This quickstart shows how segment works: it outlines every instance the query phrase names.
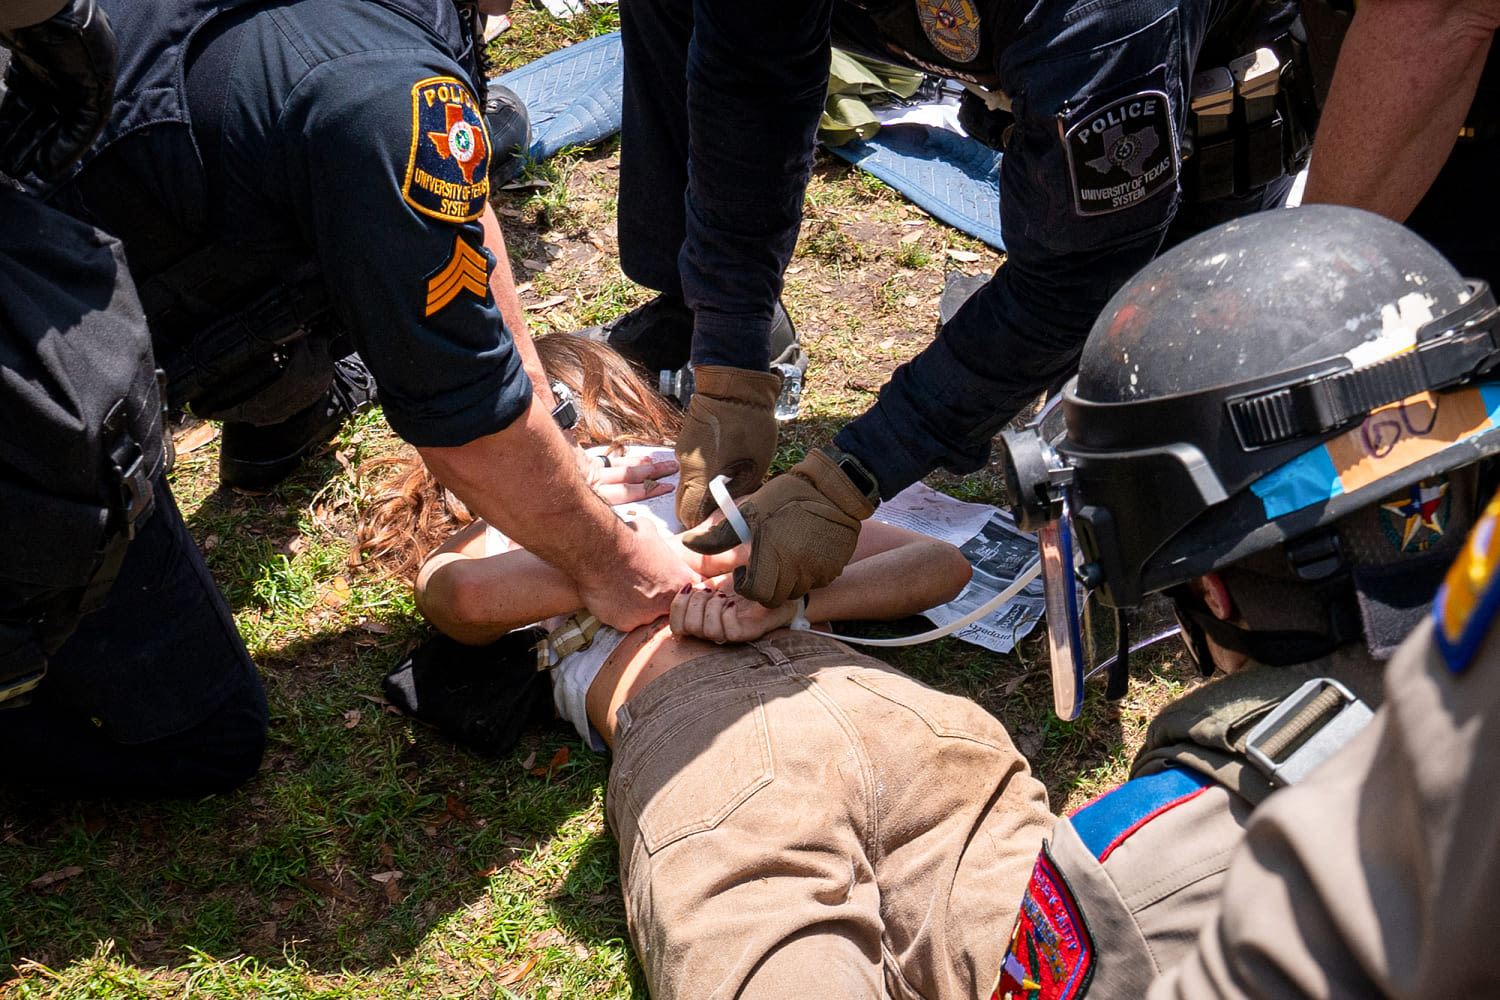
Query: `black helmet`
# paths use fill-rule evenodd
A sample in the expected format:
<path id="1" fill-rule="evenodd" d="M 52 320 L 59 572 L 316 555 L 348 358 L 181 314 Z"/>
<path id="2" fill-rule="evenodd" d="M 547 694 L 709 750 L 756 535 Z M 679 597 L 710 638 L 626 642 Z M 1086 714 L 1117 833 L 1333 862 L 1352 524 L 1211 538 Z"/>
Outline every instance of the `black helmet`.
<path id="1" fill-rule="evenodd" d="M 1076 557 L 1078 578 L 1104 605 L 1132 609 L 1151 595 L 1281 544 L 1304 580 L 1319 580 L 1347 569 L 1332 522 L 1500 449 L 1500 370 L 1500 314 L 1487 284 L 1463 279 L 1437 251 L 1406 228 L 1374 214 L 1333 205 L 1259 213 L 1205 232 L 1164 254 L 1130 280 L 1105 306 L 1082 351 L 1079 373 L 1062 391 L 1060 404 L 1030 428 L 1002 434 L 1012 510 L 1023 527 L 1042 533 L 1044 580 L 1052 558 L 1052 581 L 1066 580 Z M 1054 582 L 1049 593 L 1049 629 L 1053 628 L 1051 592 L 1071 601 L 1072 586 Z M 1111 677 L 1111 695 L 1124 694 L 1123 659 Z"/>
<path id="2" fill-rule="evenodd" d="M 1500 359 L 1495 301 L 1485 283 L 1462 279 L 1438 252 L 1406 228 L 1374 214 L 1333 205 L 1263 212 L 1210 230 L 1167 252 L 1132 278 L 1106 305 L 1082 352 L 1079 373 L 1062 391 L 1063 429 L 1006 433 L 1011 494 L 1019 521 L 1030 528 L 1054 515 L 1065 493 L 1091 582 L 1110 606 L 1133 606 L 1142 597 L 1293 538 L 1410 484 L 1500 450 L 1500 433 L 1488 415 L 1500 402 L 1500 382 L 1484 382 Z"/>

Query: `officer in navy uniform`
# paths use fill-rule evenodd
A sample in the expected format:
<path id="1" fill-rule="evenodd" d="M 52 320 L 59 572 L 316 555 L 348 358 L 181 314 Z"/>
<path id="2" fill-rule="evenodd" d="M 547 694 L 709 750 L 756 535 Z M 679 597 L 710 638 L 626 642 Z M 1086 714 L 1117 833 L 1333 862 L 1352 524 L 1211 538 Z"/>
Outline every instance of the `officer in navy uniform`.
<path id="1" fill-rule="evenodd" d="M 227 422 L 222 480 L 253 486 L 284 476 L 286 452 L 241 450 L 234 427 L 319 426 L 330 409 L 331 363 L 355 348 L 374 377 L 387 421 L 470 508 L 573 576 L 599 618 L 626 628 L 658 616 L 693 575 L 663 540 L 631 531 L 591 489 L 589 480 L 623 482 L 633 474 L 587 461 L 560 429 L 568 408 L 554 399 L 531 350 L 498 223 L 488 204 L 491 163 L 511 141 L 488 132 L 478 5 L 452 0 L 305 0 L 276 4 L 242 0 L 102 0 L 120 35 L 121 67 L 113 117 L 76 172 L 49 195 L 53 203 L 123 238 L 173 404 Z"/>
<path id="2" fill-rule="evenodd" d="M 1500 451 L 1500 385 L 1490 371 L 1499 359 L 1500 308 L 1484 282 L 1465 281 L 1430 245 L 1388 219 L 1346 207 L 1314 206 L 1253 216 L 1189 240 L 1146 267 L 1107 306 L 1061 399 L 1065 430 L 1047 422 L 1004 435 L 1021 516 L 1042 530 L 1043 573 L 1067 584 L 1048 593 L 1053 656 L 1081 649 L 1068 607 L 1075 571 L 1090 580 L 1095 613 L 1167 595 L 1199 665 L 1229 672 L 1168 705 L 1152 723 L 1127 783 L 1058 821 L 1036 860 L 995 988 L 995 1000 L 1143 996 L 1153 980 L 1187 961 L 1167 996 L 1477 996 L 1494 983 L 1495 961 L 1474 938 L 1494 909 L 1485 892 L 1459 891 L 1466 859 L 1489 854 L 1493 831 L 1461 822 L 1465 786 L 1449 783 L 1449 762 L 1471 768 L 1476 711 L 1454 699 L 1461 680 L 1404 649 L 1384 675 L 1386 721 L 1370 726 L 1371 710 L 1382 703 L 1382 663 L 1422 623 L 1481 503 L 1479 460 Z M 1466 657 L 1485 632 L 1462 624 L 1486 613 L 1474 573 L 1449 573 L 1439 644 Z M 1432 798 L 1444 802 L 1432 839 L 1415 833 Z M 1388 752 L 1393 741 L 1421 757 L 1400 762 Z M 1248 823 L 1251 839 L 1226 877 Z M 1431 741 L 1418 722 L 1436 716 Z M 1450 913 L 1441 889 L 1460 893 Z"/>
<path id="3" fill-rule="evenodd" d="M 1324 61 L 1291 2 L 1010 3 L 1003 0 L 857 0 L 745 6 L 702 0 L 626 0 L 621 11 L 625 80 L 619 228 L 623 269 L 663 296 L 613 323 L 609 340 L 628 355 L 657 364 L 688 361 L 687 329 L 698 383 L 677 448 L 684 472 L 677 513 L 684 524 L 698 524 L 715 506 L 705 484 L 724 471 L 736 496 L 756 489 L 775 449 L 775 376 L 767 371 L 769 330 L 778 323 L 782 276 L 795 242 L 827 80 L 830 42 L 961 80 L 971 87 L 965 121 L 1004 152 L 999 172 L 1006 264 L 946 322 L 930 346 L 892 375 L 874 406 L 836 433 L 832 443 L 745 504 L 756 553 L 736 583 L 747 596 L 773 606 L 836 577 L 852 550 L 859 523 L 880 501 L 941 466 L 961 475 L 984 467 L 995 431 L 1073 368 L 1090 325 L 1109 295 L 1168 243 L 1219 221 L 1282 202 L 1316 116 L 1314 66 Z M 728 528 L 703 545 L 732 542 Z"/>
<path id="4" fill-rule="evenodd" d="M 42 204 L 0 177 L 0 410 L 6 414 L 7 437 L 0 449 L 0 707 L 0 749 L 7 761 L 3 784 L 34 786 L 54 795 L 200 796 L 233 788 L 258 770 L 267 731 L 267 704 L 256 671 L 166 485 L 159 399 L 148 331 L 117 240 Z M 93 0 L 39 0 L 0 7 L 0 41 L 13 55 L 0 108 L 0 173 L 54 177 L 80 155 L 108 117 L 116 67 L 114 33 Z M 113 471 L 88 468 L 98 435 L 108 440 Z M 100 507 L 96 498 L 113 494 L 116 501 Z"/>

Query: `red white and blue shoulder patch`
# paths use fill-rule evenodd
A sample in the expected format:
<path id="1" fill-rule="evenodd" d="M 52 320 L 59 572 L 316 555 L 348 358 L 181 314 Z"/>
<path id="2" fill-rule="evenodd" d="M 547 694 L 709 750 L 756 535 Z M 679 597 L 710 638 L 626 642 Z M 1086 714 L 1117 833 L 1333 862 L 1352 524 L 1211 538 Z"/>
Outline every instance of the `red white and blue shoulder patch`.
<path id="1" fill-rule="evenodd" d="M 1500 573 L 1495 572 L 1500 560 L 1500 495 L 1492 500 L 1473 528 L 1459 555 L 1450 567 L 1434 601 L 1433 611 L 1436 621 L 1435 635 L 1438 648 L 1449 670 L 1457 674 L 1465 671 L 1500 610 Z"/>
<path id="2" fill-rule="evenodd" d="M 489 192 L 488 170 L 490 147 L 482 112 L 468 87 L 454 77 L 428 77 L 412 87 L 412 132 L 410 153 L 402 190 L 404 200 L 419 212 L 437 219 L 462 223 L 478 217 L 484 209 Z"/>
<path id="3" fill-rule="evenodd" d="M 991 1000 L 1073 1000 L 1084 995 L 1093 975 L 1095 948 L 1083 915 L 1066 880 L 1055 865 L 1045 844 L 1033 869 Z"/>

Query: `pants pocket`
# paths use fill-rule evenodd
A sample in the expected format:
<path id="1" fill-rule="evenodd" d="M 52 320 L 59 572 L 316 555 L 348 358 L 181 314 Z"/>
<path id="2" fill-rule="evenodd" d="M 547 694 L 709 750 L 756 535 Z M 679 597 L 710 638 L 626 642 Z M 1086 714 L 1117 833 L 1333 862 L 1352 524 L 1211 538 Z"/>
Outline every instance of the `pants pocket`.
<path id="1" fill-rule="evenodd" d="M 653 853 L 690 835 L 714 829 L 757 792 L 771 783 L 775 773 L 762 698 L 755 691 L 729 690 L 710 693 L 675 707 L 673 721 L 638 734 L 647 741 L 638 755 L 627 748 L 616 763 L 616 794 L 620 795 L 647 852 Z"/>

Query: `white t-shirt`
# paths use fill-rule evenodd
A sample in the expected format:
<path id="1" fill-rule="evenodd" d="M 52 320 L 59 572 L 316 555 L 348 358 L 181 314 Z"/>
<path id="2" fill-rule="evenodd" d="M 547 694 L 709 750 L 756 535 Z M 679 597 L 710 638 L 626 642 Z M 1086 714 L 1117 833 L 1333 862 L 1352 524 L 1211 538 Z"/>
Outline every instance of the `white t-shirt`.
<path id="1" fill-rule="evenodd" d="M 602 624 L 588 647 L 565 656 L 551 670 L 555 708 L 560 717 L 572 723 L 577 731 L 595 752 L 602 752 L 607 748 L 588 720 L 585 701 L 588 689 L 607 658 L 624 638 L 625 633 Z M 674 491 L 645 501 L 616 505 L 614 509 L 623 520 L 652 524 L 664 535 L 672 535 L 681 530 L 675 515 L 675 489 L 678 477 L 674 475 L 660 479 L 674 486 Z M 494 555 L 520 547 L 492 525 L 486 531 L 485 554 Z M 626 449 L 624 460 L 645 456 L 660 460 L 672 460 L 675 456 L 670 447 L 631 446 Z M 558 616 L 539 623 L 541 627 L 550 630 L 562 624 L 567 616 Z M 604 454 L 605 448 L 589 449 L 590 454 Z"/>

